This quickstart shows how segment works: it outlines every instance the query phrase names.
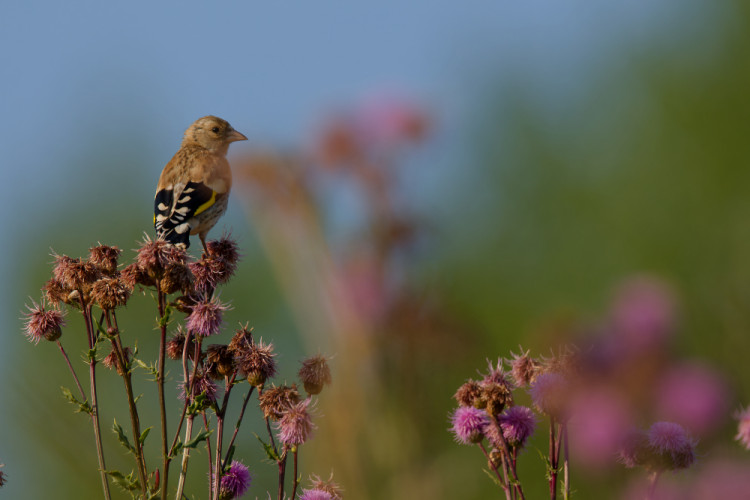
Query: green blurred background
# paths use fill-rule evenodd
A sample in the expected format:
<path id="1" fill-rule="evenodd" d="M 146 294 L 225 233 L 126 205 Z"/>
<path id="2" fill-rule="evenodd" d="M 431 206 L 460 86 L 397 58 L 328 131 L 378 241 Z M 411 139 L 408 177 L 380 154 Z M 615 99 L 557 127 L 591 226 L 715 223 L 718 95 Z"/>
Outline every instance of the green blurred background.
<path id="1" fill-rule="evenodd" d="M 373 365 L 360 374 L 362 410 L 351 414 L 320 396 L 319 436 L 302 456 L 304 473 L 333 474 L 344 484 L 346 498 L 486 498 L 500 495 L 480 469 L 484 464 L 477 450 L 456 446 L 447 430 L 454 389 L 493 359 L 523 345 L 542 353 L 554 346 L 560 323 L 593 323 L 604 314 L 614 286 L 628 276 L 645 271 L 665 278 L 677 289 L 682 318 L 674 355 L 716 365 L 730 383 L 733 409 L 749 402 L 750 256 L 750 145 L 745 128 L 750 118 L 750 9 L 742 2 L 629 2 L 625 5 L 490 2 L 442 3 L 428 5 L 363 7 L 337 2 L 301 6 L 175 4 L 171 7 L 130 4 L 116 7 L 87 4 L 5 5 L 1 9 L 0 141 L 7 215 L 3 254 L 0 454 L 9 481 L 0 491 L 6 498 L 97 498 L 99 487 L 89 423 L 63 400 L 58 387 L 72 384 L 54 345 L 31 345 L 22 336 L 22 312 L 50 274 L 50 250 L 79 257 L 98 242 L 121 246 L 127 263 L 143 233 L 151 233 L 152 196 L 159 171 L 177 148 L 181 132 L 198 116 L 217 113 L 252 139 L 234 146 L 229 160 L 249 151 L 305 151 L 325 119 L 375 96 L 394 95 L 423 107 L 431 119 L 426 139 L 397 153 L 394 189 L 401 205 L 422 224 L 423 236 L 394 267 L 401 289 L 431 310 L 436 322 L 406 321 L 376 336 L 360 354 Z M 245 200 L 253 191 L 236 190 L 228 213 L 211 236 L 227 228 L 240 243 L 244 257 L 235 279 L 220 294 L 234 307 L 226 316 L 225 342 L 238 322 L 248 322 L 280 352 L 280 380 L 293 380 L 302 356 L 331 349 L 334 382 L 328 400 L 337 402 L 337 381 L 350 379 L 346 348 L 320 331 L 309 334 L 293 296 L 319 294 L 314 278 L 303 291 L 290 292 L 264 238 L 254 228 L 267 206 Z M 362 221 L 356 188 L 345 183 L 326 187 L 314 201 L 327 245 L 335 255 L 348 252 Z M 134 297 L 120 316 L 122 329 L 146 352 L 155 347 L 155 304 L 148 295 Z M 274 484 L 274 467 L 265 463 L 252 432 L 262 430 L 255 410 L 249 415 L 238 452 L 256 476 L 248 497 L 262 497 Z M 113 374 L 103 374 L 105 446 L 111 466 L 129 468 L 107 426 L 115 415 L 127 421 L 121 385 Z M 573 471 L 576 498 L 615 498 L 611 485 L 629 481 L 623 471 L 594 475 Z M 734 423 L 728 414 L 722 432 L 700 443 L 700 454 L 742 455 L 731 440 Z M 328 422 L 346 422 L 353 432 L 369 436 L 346 452 L 326 444 Z M 71 313 L 62 341 L 75 360 L 85 345 L 81 322 Z M 544 471 L 535 450 L 523 455 L 522 478 L 540 478 Z M 140 376 L 137 389 L 145 392 L 143 421 L 156 425 L 156 414 L 147 412 L 150 385 Z M 543 498 L 546 484 L 528 480 L 528 498 Z M 202 499 L 204 478 L 194 476 L 189 494 Z"/>

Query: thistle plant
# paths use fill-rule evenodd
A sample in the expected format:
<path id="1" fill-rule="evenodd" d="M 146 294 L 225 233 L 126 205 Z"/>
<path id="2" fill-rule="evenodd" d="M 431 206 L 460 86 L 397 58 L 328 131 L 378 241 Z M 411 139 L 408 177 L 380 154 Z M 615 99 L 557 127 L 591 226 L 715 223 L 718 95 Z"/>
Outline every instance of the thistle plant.
<path id="1" fill-rule="evenodd" d="M 235 456 L 237 440 L 257 441 L 240 431 L 247 408 L 253 396 L 262 410 L 267 437 L 257 437 L 270 460 L 277 464 L 278 481 L 277 499 L 298 497 L 300 477 L 299 449 L 313 436 L 316 397 L 332 381 L 327 359 L 319 354 L 304 360 L 298 374 L 305 394 L 297 390 L 297 384 L 275 386 L 271 381 L 277 373 L 274 345 L 256 337 L 248 325 L 239 327 L 226 345 L 215 341 L 223 331 L 223 314 L 228 308 L 216 291 L 234 276 L 239 258 L 238 245 L 228 236 L 207 243 L 207 250 L 198 261 L 163 240 L 144 237 L 131 264 L 120 267 L 121 249 L 99 244 L 83 259 L 56 254 L 51 278 L 43 287 L 43 298 L 27 306 L 24 333 L 31 342 L 50 341 L 58 346 L 76 389 L 62 388 L 66 398 L 91 419 L 104 499 L 111 499 L 110 482 L 114 482 L 134 499 L 184 498 L 187 475 L 192 471 L 207 478 L 207 499 L 226 500 L 242 497 L 250 488 L 254 472 Z M 134 470 L 128 473 L 107 468 L 102 437 L 101 404 L 97 391 L 97 379 L 117 375 L 123 382 L 130 426 L 127 430 L 115 418 L 112 428 L 125 452 L 133 456 Z M 157 312 L 158 352 L 142 352 L 126 326 L 124 307 L 139 293 L 153 298 Z M 90 377 L 82 379 L 62 343 L 67 314 L 82 314 L 88 348 L 83 356 Z M 175 416 L 167 412 L 167 363 L 174 363 L 178 375 L 179 411 Z M 156 399 L 134 394 L 133 378 L 144 374 L 156 384 Z M 142 407 L 153 403 L 159 408 L 159 422 L 146 428 L 141 419 Z M 191 451 L 201 446 L 209 457 L 203 473 L 191 465 Z M 241 407 L 236 423 L 227 423 L 227 413 L 232 395 L 240 393 Z M 160 454 L 155 461 L 144 452 L 144 445 L 151 435 L 158 435 Z M 178 463 L 176 480 L 172 475 L 173 461 Z M 286 473 L 289 461 L 293 470 L 290 482 Z M 109 370 L 98 370 L 99 363 Z"/>

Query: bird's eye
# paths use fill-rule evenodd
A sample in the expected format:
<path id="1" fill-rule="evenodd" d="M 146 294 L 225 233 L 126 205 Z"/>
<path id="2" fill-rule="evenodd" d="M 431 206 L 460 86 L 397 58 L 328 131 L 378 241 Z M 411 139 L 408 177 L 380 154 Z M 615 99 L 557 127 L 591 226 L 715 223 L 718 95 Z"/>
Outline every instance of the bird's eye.
<path id="1" fill-rule="evenodd" d="M 218 133 L 220 129 L 218 128 L 220 127 L 213 127 L 211 132 Z"/>

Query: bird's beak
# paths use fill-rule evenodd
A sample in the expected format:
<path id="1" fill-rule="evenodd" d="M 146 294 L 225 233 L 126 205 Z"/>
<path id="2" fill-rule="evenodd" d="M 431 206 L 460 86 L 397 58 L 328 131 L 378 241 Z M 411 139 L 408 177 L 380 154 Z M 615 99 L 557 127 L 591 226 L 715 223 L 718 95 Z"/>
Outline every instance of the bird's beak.
<path id="1" fill-rule="evenodd" d="M 228 136 L 229 142 L 248 140 L 246 136 L 239 132 L 233 129 L 229 134 Z"/>

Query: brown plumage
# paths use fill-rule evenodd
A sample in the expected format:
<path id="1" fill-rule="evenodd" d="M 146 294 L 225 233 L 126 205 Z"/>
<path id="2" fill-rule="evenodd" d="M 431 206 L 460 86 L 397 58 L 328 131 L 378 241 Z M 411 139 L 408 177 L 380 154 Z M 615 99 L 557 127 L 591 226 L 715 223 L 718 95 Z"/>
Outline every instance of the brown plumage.
<path id="1" fill-rule="evenodd" d="M 205 252 L 208 253 L 205 241 L 206 235 L 226 210 L 232 179 L 230 168 L 226 158 L 227 151 L 230 143 L 247 139 L 244 135 L 234 130 L 228 122 L 215 116 L 207 116 L 197 120 L 186 130 L 180 149 L 163 169 L 157 187 L 155 198 L 154 224 L 157 236 L 177 246 L 189 248 L 189 235 L 198 234 Z"/>

